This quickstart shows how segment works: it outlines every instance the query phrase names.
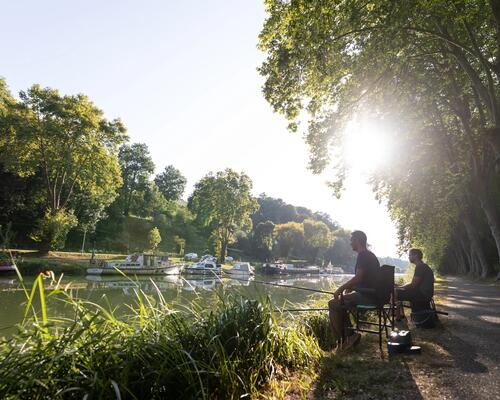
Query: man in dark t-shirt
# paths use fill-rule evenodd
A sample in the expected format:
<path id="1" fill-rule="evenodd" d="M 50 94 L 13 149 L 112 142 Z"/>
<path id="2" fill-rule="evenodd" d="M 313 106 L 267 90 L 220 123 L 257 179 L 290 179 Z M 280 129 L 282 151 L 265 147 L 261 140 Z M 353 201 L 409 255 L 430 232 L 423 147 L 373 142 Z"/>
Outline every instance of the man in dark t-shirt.
<path id="1" fill-rule="evenodd" d="M 401 302 L 403 301 L 418 302 L 427 302 L 431 300 L 434 293 L 434 275 L 432 269 L 427 264 L 422 261 L 423 255 L 422 251 L 419 249 L 411 249 L 409 252 L 409 259 L 411 263 L 415 264 L 415 268 L 414 275 L 411 282 L 396 289 L 396 300 L 398 303 L 396 317 L 397 320 L 404 318 L 404 309 Z"/>
<path id="2" fill-rule="evenodd" d="M 361 288 L 374 289 L 376 283 L 380 265 L 376 256 L 367 249 L 367 238 L 365 233 L 361 231 L 354 231 L 351 235 L 351 246 L 354 251 L 358 253 L 355 269 L 355 276 L 337 289 L 334 294 L 334 298 L 329 301 L 329 314 L 331 327 L 338 344 L 337 348 L 344 350 L 358 343 L 360 338 L 359 333 L 356 333 L 349 329 L 352 325 L 346 309 L 361 304 L 371 304 L 376 301 L 372 296 L 362 293 Z"/>
<path id="3" fill-rule="evenodd" d="M 358 252 L 355 268 L 355 275 L 358 275 L 358 271 L 363 272 L 360 277 L 360 281 L 354 287 L 375 289 L 376 280 L 380 265 L 379 261 L 375 255 L 370 251 L 365 248 Z"/>

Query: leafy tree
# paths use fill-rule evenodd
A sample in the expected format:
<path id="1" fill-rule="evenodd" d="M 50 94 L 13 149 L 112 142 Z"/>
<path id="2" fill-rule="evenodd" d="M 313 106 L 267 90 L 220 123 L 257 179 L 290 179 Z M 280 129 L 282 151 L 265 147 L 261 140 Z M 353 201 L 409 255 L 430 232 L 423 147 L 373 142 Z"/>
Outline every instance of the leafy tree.
<path id="1" fill-rule="evenodd" d="M 39 220 L 32 235 L 32 239 L 37 242 L 42 242 L 47 244 L 49 249 L 60 249 L 64 248 L 66 237 L 71 228 L 77 225 L 77 220 L 73 213 L 64 209 L 60 209 L 53 213 L 48 209 L 43 220 Z M 49 238 L 50 242 L 46 243 Z"/>
<path id="2" fill-rule="evenodd" d="M 14 234 L 12 231 L 12 225 L 11 223 L 7 223 L 4 228 L 1 224 L 0 227 L 0 251 L 4 251 L 10 248 Z"/>
<path id="3" fill-rule="evenodd" d="M 315 264 L 319 252 L 327 249 L 331 243 L 331 233 L 329 228 L 324 222 L 311 220 L 312 219 L 306 219 L 303 223 L 304 237 L 305 246 L 309 250 L 310 256 L 310 260 Z"/>
<path id="4" fill-rule="evenodd" d="M 148 217 L 153 215 L 156 213 L 166 212 L 172 208 L 159 189 L 155 183 L 150 181 L 143 193 L 140 197 L 138 196 L 142 202 L 142 206 L 138 206 L 136 211 L 137 215 L 144 217 Z"/>
<path id="5" fill-rule="evenodd" d="M 149 248 L 155 253 L 162 239 L 159 231 L 157 227 L 155 227 L 149 232 L 148 237 Z"/>
<path id="6" fill-rule="evenodd" d="M 275 237 L 277 241 L 279 256 L 287 258 L 293 253 L 298 254 L 303 249 L 304 243 L 304 229 L 303 224 L 295 222 L 288 222 L 288 223 L 276 225 L 275 228 Z"/>
<path id="7" fill-rule="evenodd" d="M 270 221 L 261 222 L 254 228 L 253 239 L 253 249 L 256 256 L 263 261 L 270 260 L 273 246 L 273 236 L 275 227 L 274 223 Z"/>
<path id="8" fill-rule="evenodd" d="M 369 109 L 375 118 L 395 121 L 406 126 L 394 135 L 399 151 L 410 158 L 375 176 L 375 187 L 379 196 L 388 199 L 389 209 L 400 226 L 401 244 L 421 243 L 437 264 L 445 265 L 447 255 L 454 254 L 458 265 L 464 264 L 463 258 L 469 258 L 469 269 L 478 263 L 482 276 L 491 273 L 491 267 L 480 239 L 485 234 L 495 242 L 497 263 L 500 252 L 500 222 L 498 206 L 498 161 L 500 157 L 500 63 L 498 59 L 500 38 L 500 3 L 496 1 L 439 1 L 395 2 L 387 0 L 376 2 L 348 0 L 336 2 L 267 0 L 266 5 L 269 16 L 260 35 L 261 48 L 267 51 L 267 58 L 260 71 L 266 78 L 264 94 L 275 110 L 284 113 L 290 120 L 290 128 L 294 131 L 304 109 L 311 115 L 306 138 L 311 150 L 311 168 L 316 172 L 323 170 L 330 161 L 329 148 L 341 146 L 343 127 L 352 116 Z M 342 187 L 345 165 L 337 164 L 338 180 L 330 185 L 337 191 Z M 434 156 L 422 162 L 426 150 Z M 484 221 L 489 232 L 481 231 Z"/>
<path id="9" fill-rule="evenodd" d="M 214 174 L 210 173 L 196 183 L 194 191 L 188 202 L 189 209 L 196 214 L 198 222 L 209 229 L 216 248 L 220 248 L 219 259 L 223 263 L 227 254 L 227 245 L 235 240 L 235 233 L 239 230 L 251 230 L 252 223 L 250 216 L 257 208 L 258 204 L 251 195 L 252 183 L 249 177 L 243 173 L 239 174 L 231 169 L 227 169 Z"/>
<path id="10" fill-rule="evenodd" d="M 119 159 L 123 181 L 123 185 L 120 190 L 120 200 L 122 204 L 124 215 L 130 215 L 131 208 L 136 213 L 141 210 L 144 203 L 144 194 L 149 187 L 149 178 L 154 170 L 154 164 L 150 156 L 147 144 L 137 143 L 130 145 L 125 144 L 120 147 L 119 152 Z"/>
<path id="11" fill-rule="evenodd" d="M 103 113 L 85 95 L 61 96 L 57 90 L 33 85 L 29 90 L 20 92 L 20 102 L 2 101 L 4 111 L 0 117 L 0 126 L 2 130 L 0 161 L 6 169 L 22 177 L 27 177 L 39 174 L 43 177 L 44 187 L 44 199 L 46 211 L 34 235 L 41 243 L 41 249 L 45 251 L 55 244 L 59 246 L 64 242 L 64 233 L 77 222 L 72 212 L 75 193 L 79 190 L 86 192 L 90 201 L 98 198 L 107 205 L 112 201 L 121 182 L 116 154 L 117 147 L 125 138 L 125 129 L 119 120 L 109 121 L 103 117 Z M 56 229 L 56 224 L 62 224 Z"/>
<path id="12" fill-rule="evenodd" d="M 181 256 L 183 256 L 185 251 L 186 240 L 176 235 L 175 235 L 173 239 L 176 246 L 176 253 L 180 255 Z"/>
<path id="13" fill-rule="evenodd" d="M 257 199 L 259 206 L 257 210 L 252 216 L 252 221 L 255 226 L 261 222 L 270 221 L 276 224 L 280 224 L 292 221 L 299 222 L 297 212 L 294 206 L 286 203 L 281 199 L 277 199 L 270 197 L 263 193 Z"/>
<path id="14" fill-rule="evenodd" d="M 187 180 L 180 172 L 180 171 L 171 165 L 168 165 L 163 172 L 156 176 L 154 180 L 160 191 L 163 195 L 168 201 L 176 201 L 180 199 L 184 191 Z"/>

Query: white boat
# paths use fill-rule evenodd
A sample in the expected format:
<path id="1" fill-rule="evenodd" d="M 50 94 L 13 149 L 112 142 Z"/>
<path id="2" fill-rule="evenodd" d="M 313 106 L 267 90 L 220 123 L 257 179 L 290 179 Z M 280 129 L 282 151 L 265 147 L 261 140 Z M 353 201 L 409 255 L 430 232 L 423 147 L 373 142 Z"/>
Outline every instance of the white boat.
<path id="1" fill-rule="evenodd" d="M 205 257 L 200 261 L 188 266 L 184 266 L 183 273 L 187 274 L 218 275 L 221 273 L 221 266 L 216 263 L 216 257 Z"/>
<path id="2" fill-rule="evenodd" d="M 234 276 L 246 276 L 253 275 L 254 273 L 254 267 L 249 264 L 251 263 L 245 262 L 236 262 L 232 268 L 223 269 L 223 272 Z"/>
<path id="3" fill-rule="evenodd" d="M 176 275 L 180 273 L 181 265 L 172 265 L 166 256 L 158 256 L 141 253 L 134 253 L 129 255 L 128 255 L 124 261 L 97 261 L 93 254 L 86 272 L 91 275 L 119 275 L 123 274 L 128 275 Z"/>
<path id="4" fill-rule="evenodd" d="M 319 274 L 320 270 L 319 266 L 310 266 L 298 267 L 292 264 L 276 263 L 268 263 L 263 265 L 262 272 L 266 274 L 276 274 L 280 275 L 299 274 Z"/>

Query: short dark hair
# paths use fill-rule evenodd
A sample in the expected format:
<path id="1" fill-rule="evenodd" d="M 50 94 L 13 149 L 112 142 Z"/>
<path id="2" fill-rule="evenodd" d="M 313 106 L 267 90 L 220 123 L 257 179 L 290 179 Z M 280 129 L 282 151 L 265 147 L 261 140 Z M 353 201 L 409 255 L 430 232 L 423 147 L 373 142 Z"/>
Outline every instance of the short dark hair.
<path id="1" fill-rule="evenodd" d="M 423 256 L 423 254 L 421 250 L 416 248 L 413 248 L 409 250 L 410 251 L 408 252 L 413 254 L 421 260 L 422 260 Z"/>
<path id="2" fill-rule="evenodd" d="M 358 230 L 351 232 L 351 236 L 359 241 L 364 245 L 366 246 L 367 242 L 367 237 L 365 233 L 361 231 Z"/>

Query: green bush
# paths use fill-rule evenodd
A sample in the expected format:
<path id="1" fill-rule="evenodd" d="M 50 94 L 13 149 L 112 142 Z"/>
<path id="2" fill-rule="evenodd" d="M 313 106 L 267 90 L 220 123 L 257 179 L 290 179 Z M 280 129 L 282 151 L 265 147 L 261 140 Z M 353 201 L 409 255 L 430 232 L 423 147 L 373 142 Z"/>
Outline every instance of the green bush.
<path id="1" fill-rule="evenodd" d="M 327 351 L 332 349 L 335 344 L 335 339 L 333 335 L 329 320 L 328 313 L 322 313 L 320 314 L 314 314 L 306 318 L 305 324 L 307 333 L 315 337 L 318 343 L 319 347 L 323 350 Z"/>
<path id="2" fill-rule="evenodd" d="M 64 248 L 67 235 L 70 230 L 77 225 L 78 221 L 72 212 L 62 209 L 54 213 L 48 210 L 42 219 L 38 222 L 34 231 L 31 237 L 35 242 L 40 242 L 44 245 L 48 246 L 48 250 L 55 250 Z"/>

